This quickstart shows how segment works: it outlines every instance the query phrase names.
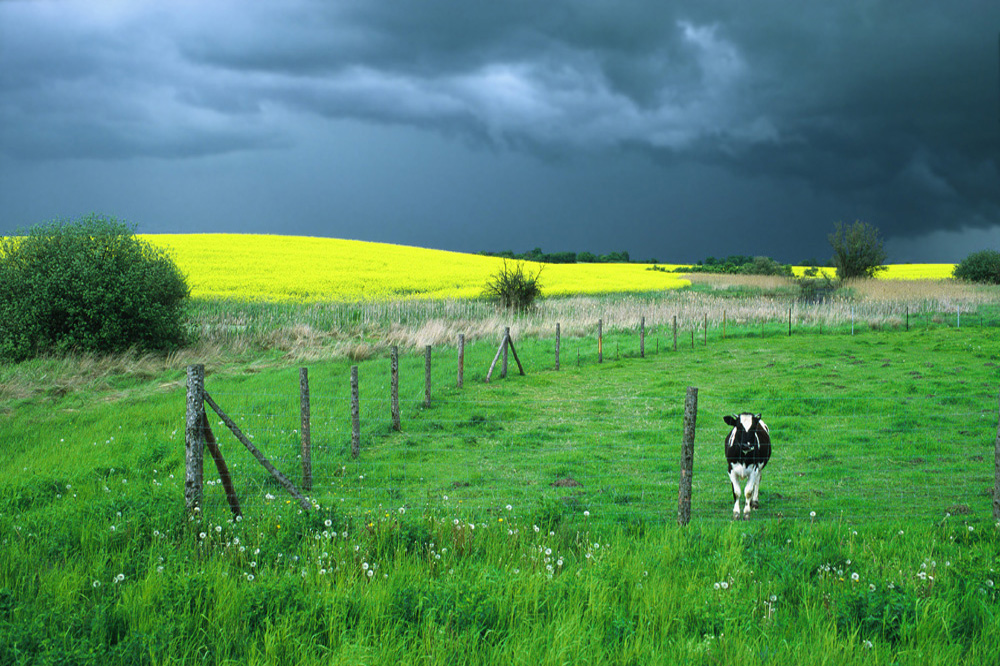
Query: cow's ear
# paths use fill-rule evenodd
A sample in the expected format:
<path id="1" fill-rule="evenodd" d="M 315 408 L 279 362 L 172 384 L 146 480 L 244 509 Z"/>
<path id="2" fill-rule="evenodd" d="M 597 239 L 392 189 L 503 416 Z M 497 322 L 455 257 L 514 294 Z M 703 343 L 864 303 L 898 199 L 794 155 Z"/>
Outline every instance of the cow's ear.
<path id="1" fill-rule="evenodd" d="M 753 416 L 755 421 L 760 421 L 762 417 L 762 415 L 763 414 L 759 413 Z"/>
<path id="2" fill-rule="evenodd" d="M 732 415 L 725 415 L 724 418 L 724 422 L 728 425 L 735 427 L 739 423 L 736 417 Z"/>

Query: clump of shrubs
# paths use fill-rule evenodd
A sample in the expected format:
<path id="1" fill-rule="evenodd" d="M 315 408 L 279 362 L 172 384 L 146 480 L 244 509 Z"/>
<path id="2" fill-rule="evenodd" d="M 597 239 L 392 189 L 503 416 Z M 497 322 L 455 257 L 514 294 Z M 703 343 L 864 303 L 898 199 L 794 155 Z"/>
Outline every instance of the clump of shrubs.
<path id="1" fill-rule="evenodd" d="M 973 282 L 991 284 L 1000 284 L 1000 252 L 993 250 L 984 250 L 971 254 L 954 267 L 953 276 L 957 279 Z"/>
<path id="2" fill-rule="evenodd" d="M 518 262 L 511 266 L 504 260 L 501 268 L 490 277 L 484 289 L 484 297 L 488 300 L 508 309 L 522 311 L 530 308 L 541 294 L 541 268 L 534 274 L 525 271 L 522 263 Z"/>
<path id="3" fill-rule="evenodd" d="M 135 349 L 141 351 L 164 351 L 176 348 L 184 343 L 183 308 L 190 290 L 173 261 L 162 251 L 137 238 L 129 226 L 113 218 L 93 214 L 74 221 L 57 221 L 36 226 L 23 234 L 0 238 L 0 359 L 17 362 L 42 354 L 74 352 L 112 353 Z"/>

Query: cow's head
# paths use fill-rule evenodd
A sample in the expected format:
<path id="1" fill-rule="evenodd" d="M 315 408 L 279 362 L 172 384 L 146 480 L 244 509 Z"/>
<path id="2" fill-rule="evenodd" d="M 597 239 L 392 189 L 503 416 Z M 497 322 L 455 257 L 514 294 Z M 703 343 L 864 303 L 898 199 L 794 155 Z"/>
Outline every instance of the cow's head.
<path id="1" fill-rule="evenodd" d="M 758 432 L 768 433 L 767 426 L 761 420 L 761 414 L 742 413 L 738 415 L 727 415 L 723 418 L 725 423 L 733 427 L 729 441 L 730 445 L 738 445 L 745 448 L 759 443 Z"/>

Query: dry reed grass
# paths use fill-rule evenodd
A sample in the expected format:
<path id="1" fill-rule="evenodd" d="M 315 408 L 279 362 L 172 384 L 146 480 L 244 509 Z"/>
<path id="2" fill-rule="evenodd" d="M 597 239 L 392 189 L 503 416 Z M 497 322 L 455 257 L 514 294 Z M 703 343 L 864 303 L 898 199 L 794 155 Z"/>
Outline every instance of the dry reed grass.
<path id="1" fill-rule="evenodd" d="M 671 327 L 675 316 L 682 331 L 721 328 L 723 321 L 733 326 L 787 321 L 790 313 L 794 327 L 832 327 L 851 323 L 876 329 L 902 327 L 907 315 L 943 316 L 974 314 L 981 305 L 1000 303 L 1000 288 L 967 284 L 950 280 L 859 280 L 829 298 L 816 302 L 799 301 L 794 280 L 777 277 L 697 274 L 689 276 L 695 288 L 640 295 L 582 296 L 543 299 L 530 311 L 513 314 L 481 301 L 381 301 L 353 304 L 331 303 L 304 304 L 204 303 L 194 309 L 189 327 L 199 342 L 169 355 L 127 353 L 110 356 L 76 355 L 63 358 L 45 358 L 0 368 L 0 400 L 8 411 L 19 401 L 42 395 L 57 397 L 88 390 L 114 398 L 139 391 L 174 389 L 184 378 L 156 383 L 144 380 L 177 375 L 187 364 L 202 363 L 224 370 L 228 365 L 252 363 L 258 367 L 345 358 L 357 361 L 384 355 L 393 344 L 405 351 L 455 345 L 460 333 L 470 342 L 481 339 L 498 343 L 508 325 L 515 339 L 553 337 L 557 322 L 564 337 L 594 336 L 599 319 L 606 333 L 637 329 L 644 317 L 648 331 Z"/>

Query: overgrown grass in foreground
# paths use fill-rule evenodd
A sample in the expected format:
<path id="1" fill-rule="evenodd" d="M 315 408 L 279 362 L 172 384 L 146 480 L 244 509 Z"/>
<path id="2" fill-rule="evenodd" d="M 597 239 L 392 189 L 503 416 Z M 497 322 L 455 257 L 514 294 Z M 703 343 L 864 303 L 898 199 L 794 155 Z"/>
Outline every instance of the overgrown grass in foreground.
<path id="1" fill-rule="evenodd" d="M 855 528 L 836 522 L 780 522 L 658 528 L 642 534 L 590 530 L 584 518 L 552 525 L 532 523 L 515 505 L 489 520 L 471 523 L 445 511 L 421 515 L 399 512 L 353 521 L 326 507 L 305 516 L 288 507 L 236 522 L 186 521 L 176 510 L 175 498 L 144 482 L 143 500 L 123 487 L 143 478 L 111 473 L 104 480 L 69 489 L 46 510 L 0 516 L 4 536 L 0 560 L 0 655 L 4 663 L 431 663 L 650 663 L 689 660 L 735 664 L 760 653 L 795 663 L 993 664 L 1000 655 L 1000 602 L 996 588 L 999 529 L 991 524 L 974 528 L 953 520 L 889 530 Z"/>

